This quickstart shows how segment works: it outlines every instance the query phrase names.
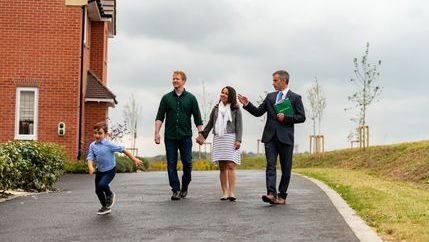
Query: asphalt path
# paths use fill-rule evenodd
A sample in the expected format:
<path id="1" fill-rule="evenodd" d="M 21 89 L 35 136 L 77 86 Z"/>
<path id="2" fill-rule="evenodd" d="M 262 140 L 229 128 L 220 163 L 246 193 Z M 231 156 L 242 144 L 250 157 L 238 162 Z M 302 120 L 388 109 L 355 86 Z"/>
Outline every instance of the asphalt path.
<path id="1" fill-rule="evenodd" d="M 237 171 L 237 202 L 220 201 L 220 184 L 217 171 L 200 172 L 194 170 L 188 197 L 179 201 L 170 201 L 171 194 L 166 172 L 157 172 L 122 174 L 117 174 L 111 185 L 112 189 L 118 197 L 110 215 L 97 215 L 96 213 L 100 206 L 94 191 L 94 177 L 87 175 L 64 175 L 56 186 L 62 190 L 51 193 L 41 193 L 36 195 L 18 198 L 0 203 L 0 241 L 174 241 L 348 241 L 359 241 L 324 192 L 307 179 L 294 175 L 292 178 L 286 205 L 270 205 L 262 202 L 261 197 L 265 192 L 265 173 L 261 171 Z"/>

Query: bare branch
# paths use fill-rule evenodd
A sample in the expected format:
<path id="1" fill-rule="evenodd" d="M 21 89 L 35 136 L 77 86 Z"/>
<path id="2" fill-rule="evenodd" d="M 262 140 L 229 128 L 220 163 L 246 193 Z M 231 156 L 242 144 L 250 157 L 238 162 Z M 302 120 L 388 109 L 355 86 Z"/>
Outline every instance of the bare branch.
<path id="1" fill-rule="evenodd" d="M 355 108 L 359 110 L 358 118 L 354 120 L 358 120 L 360 125 L 364 125 L 366 122 L 366 115 L 369 105 L 373 103 L 381 93 L 381 89 L 380 85 L 377 85 L 375 81 L 380 74 L 378 70 L 381 65 L 381 60 L 378 60 L 376 64 L 372 64 L 368 63 L 369 47 L 369 42 L 366 45 L 365 53 L 359 62 L 357 58 L 353 59 L 354 65 L 354 74 L 357 79 L 350 79 L 355 84 L 359 83 L 361 84 L 358 88 L 352 95 L 348 97 L 348 100 L 355 104 Z M 352 108 L 345 108 L 346 112 Z"/>

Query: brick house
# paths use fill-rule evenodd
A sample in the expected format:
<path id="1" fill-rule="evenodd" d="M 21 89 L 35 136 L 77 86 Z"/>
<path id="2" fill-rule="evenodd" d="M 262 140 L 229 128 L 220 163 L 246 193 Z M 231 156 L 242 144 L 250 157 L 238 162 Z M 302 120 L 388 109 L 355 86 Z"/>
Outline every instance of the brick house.
<path id="1" fill-rule="evenodd" d="M 0 143 L 18 139 L 57 143 L 64 146 L 69 160 L 77 160 L 83 154 L 92 138 L 92 127 L 96 122 L 106 120 L 109 107 L 114 107 L 117 102 L 114 95 L 107 87 L 107 60 L 108 38 L 116 35 L 116 0 L 22 0 L 16 1 L 0 0 L 0 119 Z"/>

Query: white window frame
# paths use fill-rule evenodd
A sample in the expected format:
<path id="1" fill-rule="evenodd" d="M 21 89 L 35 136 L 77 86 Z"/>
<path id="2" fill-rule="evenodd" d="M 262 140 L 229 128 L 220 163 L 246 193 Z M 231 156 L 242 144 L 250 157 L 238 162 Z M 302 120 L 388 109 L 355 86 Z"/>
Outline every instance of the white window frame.
<path id="1" fill-rule="evenodd" d="M 16 101 L 15 122 L 15 139 L 20 140 L 37 140 L 38 122 L 38 88 L 28 87 L 17 87 L 16 92 Z M 21 96 L 21 92 L 24 91 L 33 91 L 34 93 L 34 130 L 33 134 L 29 135 L 27 135 L 19 134 L 20 104 Z"/>

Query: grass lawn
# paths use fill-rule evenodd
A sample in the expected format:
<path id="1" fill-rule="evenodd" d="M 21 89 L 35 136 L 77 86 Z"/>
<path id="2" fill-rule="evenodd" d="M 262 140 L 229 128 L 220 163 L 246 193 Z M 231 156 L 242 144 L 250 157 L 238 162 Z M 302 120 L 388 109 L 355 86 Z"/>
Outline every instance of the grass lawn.
<path id="1" fill-rule="evenodd" d="M 429 241 L 429 190 L 427 185 L 410 182 L 401 181 L 397 181 L 369 174 L 369 172 L 364 170 L 355 170 L 336 168 L 295 168 L 294 171 L 322 181 L 338 192 L 347 202 L 368 224 L 376 229 L 378 234 L 386 241 Z"/>

